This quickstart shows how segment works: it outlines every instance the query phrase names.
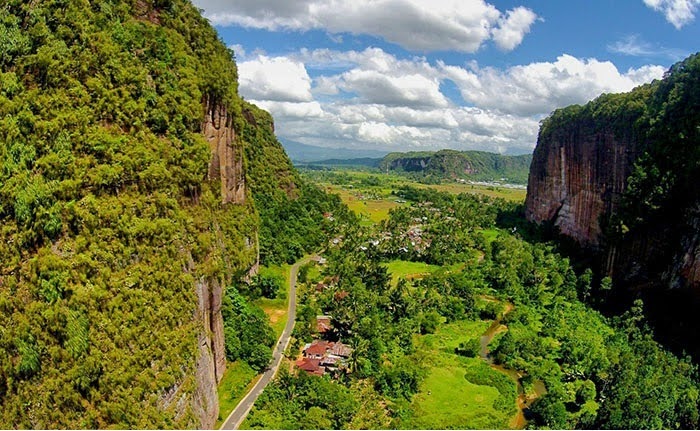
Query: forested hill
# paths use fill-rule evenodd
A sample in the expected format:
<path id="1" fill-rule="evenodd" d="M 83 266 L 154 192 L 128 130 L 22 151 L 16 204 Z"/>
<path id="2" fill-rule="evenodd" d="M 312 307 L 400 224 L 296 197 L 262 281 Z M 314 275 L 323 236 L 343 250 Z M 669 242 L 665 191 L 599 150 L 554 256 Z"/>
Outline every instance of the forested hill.
<path id="1" fill-rule="evenodd" d="M 556 111 L 542 123 L 528 186 L 527 209 L 528 218 L 539 223 L 545 221 L 556 224 L 563 234 L 570 236 L 583 245 L 603 250 L 605 271 L 634 284 L 656 283 L 662 280 L 664 284 L 675 287 L 700 287 L 700 239 L 698 235 L 700 196 L 697 180 L 700 173 L 700 128 L 700 54 L 696 54 L 672 67 L 662 80 L 640 87 L 628 93 L 604 95 L 583 106 L 573 106 Z"/>
<path id="2" fill-rule="evenodd" d="M 700 224 L 700 127 L 700 54 L 695 54 L 672 66 L 663 79 L 637 88 L 628 93 L 603 95 L 584 106 L 577 105 L 558 110 L 542 122 L 531 170 L 526 203 L 527 216 L 530 220 L 555 226 L 559 232 L 572 238 L 597 256 L 601 272 L 613 276 L 617 287 L 629 287 L 616 292 L 619 302 L 628 302 L 637 295 L 644 296 L 656 325 L 655 332 L 678 350 L 691 353 L 700 359 L 700 330 L 695 316 L 700 305 Z"/>
<path id="3" fill-rule="evenodd" d="M 415 173 L 421 176 L 434 177 L 440 179 L 470 178 L 477 180 L 500 180 L 504 178 L 509 182 L 525 184 L 527 180 L 530 163 L 532 159 L 532 155 L 508 156 L 478 151 L 441 150 L 436 152 L 421 152 L 391 153 L 384 157 L 378 166 L 384 171 L 394 171 Z"/>
<path id="4" fill-rule="evenodd" d="M 0 428 L 211 428 L 218 415 L 217 388 L 228 359 L 245 359 L 251 354 L 239 340 L 235 324 L 222 319 L 220 309 L 226 306 L 227 287 L 255 267 L 258 257 L 257 242 L 268 244 L 275 225 L 289 215 L 273 211 L 287 204 L 300 206 L 295 215 L 321 221 L 323 209 L 309 204 L 325 198 L 302 184 L 274 135 L 270 115 L 241 100 L 237 92 L 237 71 L 232 54 L 219 39 L 214 29 L 187 0 L 25 1 L 9 0 L 0 9 L 0 286 Z M 294 253 L 298 255 L 318 241 L 318 229 L 297 242 Z M 267 259 L 294 258 L 267 250 Z M 280 247 L 298 238 L 281 235 Z M 249 311 L 242 298 L 235 304 Z"/>

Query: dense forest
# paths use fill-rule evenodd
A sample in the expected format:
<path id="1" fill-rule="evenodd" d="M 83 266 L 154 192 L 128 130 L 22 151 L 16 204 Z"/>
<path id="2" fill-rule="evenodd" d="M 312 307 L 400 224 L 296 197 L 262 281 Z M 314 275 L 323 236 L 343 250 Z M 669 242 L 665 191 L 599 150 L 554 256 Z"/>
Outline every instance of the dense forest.
<path id="1" fill-rule="evenodd" d="M 522 184 L 527 182 L 529 168 L 532 157 L 531 155 L 510 156 L 480 151 L 469 151 L 441 150 L 436 152 L 421 152 L 391 153 L 385 156 L 379 163 L 378 168 L 384 172 L 395 171 L 405 173 L 417 179 L 438 181 L 444 179 L 468 179 L 484 181 L 498 181 L 504 178 L 509 182 Z"/>
<path id="2" fill-rule="evenodd" d="M 696 369 L 688 359 L 678 359 L 655 342 L 645 320 L 641 301 L 619 317 L 607 318 L 591 307 L 611 289 L 609 278 L 595 283 L 590 270 L 577 271 L 548 244 L 528 242 L 518 234 L 498 226 L 518 208 L 503 201 L 465 194 L 455 195 L 408 187 L 396 192 L 414 204 L 390 211 L 390 219 L 370 229 L 349 223 L 340 243 L 328 246 L 328 265 L 311 271 L 296 322 L 297 349 L 314 338 L 316 315 L 332 315 L 332 331 L 323 336 L 354 346 L 349 373 L 334 378 L 282 373 L 274 385 L 264 393 L 244 425 L 254 428 L 414 428 L 424 426 L 415 400 L 422 384 L 444 365 L 426 350 L 425 338 L 447 326 L 501 317 L 508 330 L 498 338 L 492 352 L 495 362 L 519 371 L 519 382 L 528 391 L 542 383 L 546 389 L 527 410 L 534 427 L 557 428 L 695 428 L 698 423 L 698 387 Z M 474 339 L 463 338 L 455 353 L 467 357 L 456 360 L 470 384 L 496 387 L 501 395 L 493 400 L 493 410 L 475 422 L 456 422 L 456 427 L 504 428 L 515 411 L 516 383 L 475 359 Z M 432 263 L 437 270 L 416 279 L 393 280 L 386 267 L 396 260 Z M 421 246 L 405 232 L 415 231 L 417 224 L 423 232 Z M 323 291 L 314 288 L 320 280 L 333 280 Z M 509 303 L 513 311 L 503 311 Z"/>
<path id="3" fill-rule="evenodd" d="M 263 261 L 292 260 L 321 241 L 323 211 L 336 211 L 338 202 L 313 187 L 302 184 L 273 134 L 270 115 L 241 100 L 237 93 L 237 72 L 232 53 L 221 43 L 214 29 L 188 1 L 114 1 L 91 3 L 85 1 L 5 2 L 0 10 L 0 166 L 0 309 L 0 424 L 6 428 L 120 428 L 193 427 L 204 423 L 200 390 L 203 383 L 194 376 L 201 356 L 197 339 L 205 333 L 199 289 L 215 289 L 241 279 L 257 259 L 257 237 L 262 245 Z M 212 152 L 202 132 L 207 101 L 226 114 L 226 126 L 235 129 L 233 149 L 243 154 L 247 189 L 241 203 L 222 205 L 220 179 L 206 175 Z M 269 329 L 266 317 L 231 286 L 223 297 L 227 357 L 262 364 L 265 353 L 252 349 L 243 331 L 254 321 Z M 255 344 L 271 345 L 268 335 L 256 335 Z"/>

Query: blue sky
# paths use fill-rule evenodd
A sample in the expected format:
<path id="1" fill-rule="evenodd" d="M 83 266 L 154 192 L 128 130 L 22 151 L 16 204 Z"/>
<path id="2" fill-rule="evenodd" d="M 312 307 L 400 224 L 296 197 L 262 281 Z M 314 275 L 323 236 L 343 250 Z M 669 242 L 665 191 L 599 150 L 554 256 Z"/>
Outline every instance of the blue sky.
<path id="1" fill-rule="evenodd" d="M 661 77 L 671 64 L 697 51 L 700 31 L 696 18 L 700 0 L 571 0 L 567 1 L 461 0 L 195 0 L 196 4 L 216 27 L 225 43 L 233 48 L 239 65 L 240 91 L 245 98 L 272 112 L 279 138 L 328 147 L 383 149 L 393 151 L 437 149 L 441 148 L 476 149 L 513 154 L 531 152 L 535 145 L 539 121 L 554 109 L 576 103 L 584 103 L 606 92 L 620 92 Z"/>

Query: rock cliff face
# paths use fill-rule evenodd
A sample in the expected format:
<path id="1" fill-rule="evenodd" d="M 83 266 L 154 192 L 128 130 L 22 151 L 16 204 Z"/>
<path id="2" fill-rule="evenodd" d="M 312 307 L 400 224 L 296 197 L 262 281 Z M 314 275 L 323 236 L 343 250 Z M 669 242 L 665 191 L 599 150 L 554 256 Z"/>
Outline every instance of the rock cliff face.
<path id="1" fill-rule="evenodd" d="M 700 134 L 697 124 L 700 118 L 700 66 L 700 56 L 696 55 L 672 67 L 664 79 L 623 94 L 602 96 L 584 106 L 574 106 L 556 111 L 542 123 L 530 170 L 526 203 L 526 218 L 537 223 L 549 223 L 599 257 L 600 270 L 628 287 L 651 286 L 700 288 L 700 189 L 697 185 L 700 163 L 697 151 Z"/>
<path id="2" fill-rule="evenodd" d="M 229 113 L 225 106 L 211 98 L 205 98 L 203 104 L 205 112 L 205 117 L 202 127 L 202 133 L 210 144 L 211 154 L 211 159 L 208 172 L 208 178 L 212 180 L 221 179 L 222 203 L 245 203 L 245 173 L 243 167 L 243 151 L 240 145 L 236 146 L 236 133 L 234 129 L 234 118 Z"/>
<path id="3" fill-rule="evenodd" d="M 627 178 L 630 174 L 632 165 L 638 154 L 639 146 L 631 136 L 616 136 L 610 129 L 589 133 L 587 125 L 574 123 L 556 130 L 546 137 L 541 135 L 534 153 L 531 166 L 526 203 L 526 218 L 537 223 L 551 222 L 560 229 L 561 233 L 574 239 L 584 246 L 596 248 L 600 245 L 603 229 L 601 225 L 607 221 L 618 206 L 627 184 Z"/>

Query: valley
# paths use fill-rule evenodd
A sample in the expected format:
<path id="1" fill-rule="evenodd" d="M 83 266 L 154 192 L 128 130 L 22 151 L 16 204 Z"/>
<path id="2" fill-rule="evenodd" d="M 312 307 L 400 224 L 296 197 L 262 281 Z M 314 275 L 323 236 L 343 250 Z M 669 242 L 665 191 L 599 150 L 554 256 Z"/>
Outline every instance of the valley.
<path id="1" fill-rule="evenodd" d="M 504 10 L 483 1 L 478 9 L 455 2 L 430 5 L 404 0 L 391 3 L 405 13 L 388 16 L 373 1 L 347 12 L 347 22 L 373 17 L 372 25 L 329 29 L 322 2 L 275 4 L 178 0 L 32 1 L 6 0 L 0 8 L 0 429 L 694 429 L 700 427 L 699 323 L 694 319 L 700 300 L 700 54 L 686 55 L 669 68 L 644 63 L 621 73 L 612 62 L 561 55 L 556 61 L 508 66 L 516 57 L 506 57 L 531 30 L 550 23 L 525 6 Z M 474 23 L 485 39 L 446 46 L 450 34 L 428 37 L 434 22 Z M 279 54 L 302 39 L 326 46 Z M 620 44 L 599 43 L 631 61 Z M 645 2 L 638 7 L 652 15 L 662 3 Z M 410 27 L 410 42 L 397 36 Z M 332 2 L 341 11 L 350 2 Z"/>

